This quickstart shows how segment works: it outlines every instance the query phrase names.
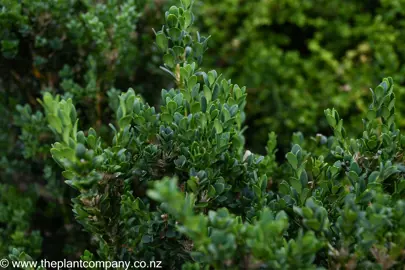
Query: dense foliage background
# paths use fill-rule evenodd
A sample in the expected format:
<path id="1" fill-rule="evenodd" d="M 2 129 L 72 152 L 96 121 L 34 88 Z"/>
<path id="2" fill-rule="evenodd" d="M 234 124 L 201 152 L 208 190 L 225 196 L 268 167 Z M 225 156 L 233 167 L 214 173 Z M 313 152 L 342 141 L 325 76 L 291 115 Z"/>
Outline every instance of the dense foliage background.
<path id="1" fill-rule="evenodd" d="M 405 59 L 405 0 L 357 1 L 240 0 L 200 1 L 194 3 L 194 24 L 189 27 L 168 19 L 166 11 L 179 1 L 137 0 L 38 0 L 30 1 L 1 0 L 0 5 L 0 198 L 0 257 L 24 252 L 33 258 L 62 259 L 78 259 L 88 250 L 100 257 L 111 258 L 111 243 L 100 241 L 112 236 L 94 233 L 96 227 L 80 213 L 81 203 L 70 199 L 94 196 L 91 169 L 127 179 L 122 161 L 128 159 L 127 172 L 139 168 L 148 172 L 136 172 L 135 190 L 146 189 L 145 182 L 176 175 L 199 200 L 208 194 L 214 199 L 199 203 L 203 214 L 226 206 L 230 212 L 214 212 L 209 220 L 201 219 L 198 223 L 217 229 L 216 234 L 227 235 L 228 239 L 220 239 L 215 247 L 223 245 L 223 250 L 212 250 L 205 246 L 207 235 L 198 235 L 191 225 L 198 217 L 181 215 L 179 207 L 192 211 L 190 205 L 175 206 L 184 199 L 166 179 L 151 197 L 172 206 L 167 212 L 186 226 L 182 231 L 199 249 L 198 259 L 217 269 L 228 267 L 222 258 L 241 252 L 267 262 L 270 268 L 290 267 L 309 268 L 314 264 L 320 266 L 353 269 L 357 257 L 359 266 L 385 269 L 403 263 L 404 232 L 401 228 L 404 192 L 402 142 L 399 130 L 404 129 Z M 155 220 L 165 213 L 147 200 L 143 190 L 140 194 L 124 194 L 121 203 L 121 214 L 136 224 L 141 239 L 129 239 L 127 244 L 139 247 L 138 258 L 167 258 L 177 256 L 169 265 L 175 268 L 190 258 L 188 242 L 174 232 L 175 223 L 172 219 L 166 235 L 180 239 L 182 246 L 170 242 L 154 243 L 162 224 Z M 213 91 L 218 83 L 218 105 L 212 96 L 206 102 L 209 109 L 211 100 L 221 114 L 221 125 L 208 117 L 207 126 L 213 125 L 216 133 L 224 126 L 224 137 L 214 137 L 208 132 L 193 144 L 187 129 L 182 130 L 181 119 L 167 116 L 179 112 L 184 115 L 199 113 L 200 107 L 183 108 L 178 101 L 179 90 L 186 97 L 189 80 L 195 73 L 200 83 Z M 72 168 L 62 162 L 56 163 L 57 154 L 49 152 L 55 142 L 70 143 L 63 131 L 74 117 L 69 114 L 73 109 L 60 105 L 59 100 L 72 100 L 85 140 L 74 138 L 75 152 L 79 144 L 113 160 L 109 166 Z M 169 36 L 173 52 L 190 47 L 202 54 L 184 59 L 177 54 L 175 61 L 163 47 L 162 24 L 169 28 L 178 25 L 183 30 L 211 37 L 207 40 L 187 41 Z M 117 151 L 117 141 L 125 140 L 124 129 L 129 123 L 146 126 L 136 132 L 136 146 L 119 145 L 131 153 L 146 153 L 136 162 Z M 393 106 L 383 103 L 392 100 L 392 81 L 386 79 L 381 96 L 369 92 L 385 78 L 391 75 L 395 83 L 396 125 L 392 126 Z M 138 102 L 146 122 L 126 117 L 127 100 Z M 221 82 L 220 73 L 242 89 L 232 99 L 221 91 L 234 87 Z M 154 139 L 172 143 L 173 149 L 157 149 L 146 145 Z M 140 209 L 148 209 L 147 224 L 131 220 L 131 210 L 142 216 Z M 285 245 L 280 235 L 289 243 L 284 255 L 265 257 Z M 245 150 L 265 155 L 263 160 L 256 154 L 244 168 Z M 256 239 L 244 232 L 234 215 L 240 217 L 246 230 L 252 230 L 261 236 Z M 152 106 L 165 117 L 154 123 Z M 87 184 L 74 182 L 73 173 L 89 180 Z M 222 223 L 236 224 L 233 232 L 225 232 Z M 273 247 L 260 247 L 264 239 L 274 239 Z M 204 122 L 199 118 L 186 127 L 196 129 Z M 180 80 L 174 62 L 185 65 Z M 69 120 L 59 129 L 59 119 L 67 112 Z M 388 182 L 387 186 L 370 185 L 378 178 Z M 250 265 L 246 256 L 233 265 Z M 232 147 L 220 147 L 223 141 L 232 141 Z M 325 241 L 332 244 L 336 250 L 324 248 Z M 124 231 L 135 224 L 119 224 Z M 211 185 L 194 186 L 204 179 Z M 375 235 L 364 235 L 364 228 L 373 231 Z M 204 65 L 206 79 L 197 69 Z M 225 243 L 238 242 L 237 250 Z M 338 124 L 344 118 L 345 132 Z M 208 160 L 201 148 L 212 154 Z M 373 197 L 374 208 L 366 207 Z M 380 248 L 386 241 L 391 243 L 389 247 Z M 172 16 L 182 17 L 171 8 Z M 137 246 L 139 241 L 152 247 Z M 74 189 L 64 182 L 69 178 Z M 194 61 L 198 67 L 186 67 Z M 109 123 L 118 128 L 113 133 Z M 212 163 L 209 171 L 205 169 L 207 163 Z M 387 127 L 375 128 L 380 122 Z M 287 215 L 292 225 L 287 228 Z M 390 224 L 380 224 L 385 218 Z M 166 63 L 165 70 L 158 67 Z M 120 189 L 111 192 L 125 193 Z"/>
<path id="2" fill-rule="evenodd" d="M 330 131 L 323 115 L 323 109 L 330 107 L 336 108 L 355 134 L 361 127 L 360 115 L 367 111 L 369 91 L 370 85 L 378 84 L 382 77 L 392 76 L 397 85 L 397 94 L 399 101 L 404 95 L 404 64 L 405 52 L 401 45 L 404 37 L 404 1 L 381 0 L 371 1 L 310 1 L 287 0 L 277 1 L 267 0 L 251 1 L 225 0 L 218 3 L 214 1 L 206 1 L 201 5 L 200 18 L 204 25 L 204 31 L 212 35 L 211 43 L 212 49 L 208 51 L 207 64 L 223 72 L 237 83 L 248 87 L 247 123 L 250 127 L 251 132 L 247 132 L 249 146 L 260 152 L 266 140 L 267 131 L 271 130 L 279 134 L 279 143 L 288 148 L 292 132 L 299 131 L 312 136 L 318 132 L 326 134 Z M 402 128 L 405 124 L 400 114 L 404 110 L 400 106 L 398 121 Z"/>

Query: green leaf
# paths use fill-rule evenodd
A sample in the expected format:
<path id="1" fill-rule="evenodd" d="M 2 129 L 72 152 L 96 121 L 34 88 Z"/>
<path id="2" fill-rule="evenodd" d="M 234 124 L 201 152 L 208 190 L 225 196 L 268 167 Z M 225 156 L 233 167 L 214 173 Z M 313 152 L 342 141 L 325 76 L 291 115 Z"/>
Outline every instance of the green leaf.
<path id="1" fill-rule="evenodd" d="M 214 184 L 214 189 L 215 187 L 216 194 L 220 194 L 224 191 L 225 187 L 226 186 L 222 183 L 218 183 Z"/>
<path id="2" fill-rule="evenodd" d="M 367 119 L 370 121 L 375 119 L 376 117 L 376 111 L 374 110 L 369 110 L 367 113 Z"/>
<path id="3" fill-rule="evenodd" d="M 77 157 L 79 158 L 83 158 L 86 152 L 86 149 L 84 145 L 80 143 L 78 143 L 76 147 L 76 152 L 75 152 Z"/>
<path id="4" fill-rule="evenodd" d="M 337 126 L 337 121 L 335 113 L 335 112 L 334 108 L 333 110 L 328 109 L 326 110 L 325 111 L 325 115 L 328 123 L 331 127 L 335 128 L 336 124 Z"/>
<path id="5" fill-rule="evenodd" d="M 191 113 L 195 114 L 196 113 L 200 111 L 201 110 L 201 106 L 199 102 L 196 102 L 192 104 L 191 109 Z"/>
<path id="6" fill-rule="evenodd" d="M 223 108 L 221 116 L 222 116 L 221 119 L 225 124 L 231 117 L 229 111 L 225 108 Z"/>
<path id="7" fill-rule="evenodd" d="M 172 101 L 169 101 L 169 102 L 167 106 L 168 109 L 170 114 L 175 114 L 173 113 L 177 110 L 177 106 L 176 102 Z"/>
<path id="8" fill-rule="evenodd" d="M 208 192 L 208 196 L 211 198 L 215 196 L 216 194 L 216 189 L 213 187 L 215 186 L 209 185 Z"/>
<path id="9" fill-rule="evenodd" d="M 75 175 L 76 174 L 71 171 L 63 171 L 62 174 L 65 179 L 70 180 L 74 178 Z"/>
<path id="10" fill-rule="evenodd" d="M 169 34 L 169 35 L 173 41 L 179 41 L 181 37 L 181 30 L 177 28 L 172 28 L 168 30 Z"/>
<path id="11" fill-rule="evenodd" d="M 169 9 L 169 14 L 172 14 L 178 16 L 179 14 L 179 8 L 176 6 L 171 6 Z"/>
<path id="12" fill-rule="evenodd" d="M 241 91 L 240 87 L 236 87 L 236 85 L 233 90 L 234 95 L 236 100 L 240 99 L 242 96 L 242 89 Z"/>
<path id="13" fill-rule="evenodd" d="M 48 121 L 51 127 L 55 129 L 58 133 L 62 133 L 62 123 L 61 119 L 56 116 L 52 114 L 47 115 Z"/>
<path id="14" fill-rule="evenodd" d="M 132 120 L 132 115 L 128 115 L 124 117 L 119 120 L 119 125 L 121 129 L 123 129 L 127 126 L 131 124 Z"/>
<path id="15" fill-rule="evenodd" d="M 192 13 L 190 11 L 186 10 L 183 15 L 184 17 L 185 23 L 184 27 L 187 28 L 194 22 L 192 20 L 193 16 L 192 18 Z"/>
<path id="16" fill-rule="evenodd" d="M 212 110 L 210 115 L 211 117 L 211 119 L 215 119 L 219 114 L 219 110 L 217 109 L 213 110 Z"/>
<path id="17" fill-rule="evenodd" d="M 183 105 L 183 95 L 184 94 L 181 93 L 177 94 L 174 98 L 174 100 L 178 106 L 179 107 Z"/>
<path id="18" fill-rule="evenodd" d="M 163 60 L 166 65 L 171 68 L 175 68 L 174 67 L 176 63 L 175 62 L 175 58 L 172 53 L 168 53 L 163 56 Z"/>
<path id="19" fill-rule="evenodd" d="M 380 85 L 375 89 L 375 93 L 378 101 L 380 101 L 384 96 L 384 88 Z"/>
<path id="20" fill-rule="evenodd" d="M 196 192 L 198 187 L 197 186 L 196 179 L 194 178 L 192 178 L 187 181 L 187 185 L 190 189 L 191 191 Z"/>
<path id="21" fill-rule="evenodd" d="M 280 183 L 279 188 L 279 192 L 282 194 L 286 195 L 290 193 L 290 185 L 284 180 Z"/>
<path id="22" fill-rule="evenodd" d="M 170 28 L 177 27 L 178 21 L 178 20 L 177 16 L 173 14 L 169 14 L 167 18 L 167 24 Z"/>
<path id="23" fill-rule="evenodd" d="M 380 173 L 377 171 L 372 172 L 369 176 L 368 179 L 369 184 L 370 183 L 372 183 L 376 182 Z"/>
<path id="24" fill-rule="evenodd" d="M 201 99 L 201 110 L 204 114 L 206 112 L 207 106 L 207 100 L 205 96 L 202 96 Z"/>
<path id="25" fill-rule="evenodd" d="M 173 122 L 173 118 L 171 114 L 167 113 L 162 113 L 161 116 L 161 120 L 164 122 L 169 123 Z"/>
<path id="26" fill-rule="evenodd" d="M 208 79 L 210 86 L 214 83 L 216 78 L 217 78 L 217 74 L 215 70 L 210 70 L 212 71 L 208 72 Z"/>
<path id="27" fill-rule="evenodd" d="M 163 32 L 161 32 L 156 35 L 156 41 L 157 45 L 161 51 L 166 52 L 168 47 L 168 40 L 166 36 Z"/>
<path id="28" fill-rule="evenodd" d="M 384 119 L 388 119 L 390 115 L 390 112 L 388 108 L 384 106 L 384 107 L 381 108 L 381 114 Z"/>
<path id="29" fill-rule="evenodd" d="M 297 169 L 298 163 L 297 157 L 292 153 L 290 152 L 288 153 L 287 153 L 286 157 L 289 163 L 295 171 Z"/>
<path id="30" fill-rule="evenodd" d="M 206 98 L 208 103 L 211 102 L 212 97 L 212 93 L 210 88 L 206 85 L 204 85 L 203 89 L 204 95 Z"/>
<path id="31" fill-rule="evenodd" d="M 194 75 L 190 77 L 189 78 L 187 82 L 187 85 L 190 90 L 194 88 L 193 87 L 197 84 L 198 79 L 197 76 Z"/>
<path id="32" fill-rule="evenodd" d="M 301 193 L 302 187 L 301 181 L 294 177 L 291 177 L 290 179 L 290 183 L 293 188 L 299 193 Z"/>
<path id="33" fill-rule="evenodd" d="M 321 228 L 321 224 L 318 220 L 314 219 L 309 219 L 311 220 L 307 220 L 305 223 L 309 228 L 314 230 L 315 231 L 319 231 Z"/>
<path id="34" fill-rule="evenodd" d="M 179 58 L 183 56 L 184 52 L 184 48 L 180 46 L 174 46 L 172 49 L 174 52 L 176 58 Z M 188 78 L 189 77 L 187 73 L 185 77 L 186 78 Z M 184 71 L 184 68 L 183 69 Z"/>
<path id="35" fill-rule="evenodd" d="M 222 122 L 221 124 L 218 118 L 214 120 L 214 126 L 217 134 L 219 134 L 223 132 Z"/>
<path id="36" fill-rule="evenodd" d="M 303 170 L 300 176 L 300 179 L 302 187 L 307 187 L 308 183 L 308 178 L 307 174 L 305 170 Z"/>

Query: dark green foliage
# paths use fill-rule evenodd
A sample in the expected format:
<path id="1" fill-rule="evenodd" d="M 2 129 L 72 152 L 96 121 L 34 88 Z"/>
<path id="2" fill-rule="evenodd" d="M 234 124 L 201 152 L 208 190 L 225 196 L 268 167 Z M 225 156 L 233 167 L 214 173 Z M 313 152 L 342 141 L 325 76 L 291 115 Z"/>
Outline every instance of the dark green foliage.
<path id="1" fill-rule="evenodd" d="M 325 116 L 334 131 L 334 136 L 324 140 L 317 141 L 321 154 L 316 154 L 306 151 L 296 143 L 286 157 L 288 164 L 284 170 L 284 176 L 291 175 L 278 183 L 277 191 L 265 192 L 266 181 L 252 181 L 252 194 L 242 198 L 253 197 L 250 215 L 232 215 L 230 208 L 211 209 L 206 212 L 198 209 L 198 195 L 202 190 L 190 192 L 183 196 L 177 186 L 177 178 L 164 180 L 155 184 L 154 189 L 148 192 L 149 197 L 162 202 L 161 207 L 179 221 L 178 230 L 191 239 L 194 245 L 192 256 L 199 264 L 188 264 L 182 269 L 200 269 L 202 265 L 209 265 L 217 269 L 253 269 L 261 267 L 267 269 L 316 269 L 320 267 L 336 269 L 401 269 L 405 263 L 405 257 L 403 251 L 405 243 L 405 200 L 405 189 L 403 149 L 405 142 L 394 122 L 395 103 L 392 78 L 387 78 L 373 92 L 373 100 L 364 123 L 364 132 L 362 137 L 355 139 L 346 136 L 342 121 L 336 110 L 325 110 Z"/>
<path id="2" fill-rule="evenodd" d="M 165 53 L 165 69 L 175 80 L 178 88 L 162 91 L 162 105 L 158 113 L 131 90 L 120 95 L 116 112 L 117 126 L 110 125 L 115 134 L 112 143 L 105 143 L 92 128 L 86 133 L 78 129 L 76 111 L 71 99 L 61 101 L 45 93 L 43 103 L 49 124 L 60 139 L 51 150 L 53 157 L 65 170 L 63 175 L 68 179 L 67 183 L 82 192 L 74 201 L 74 211 L 78 220 L 86 230 L 97 236 L 99 257 L 106 259 L 120 258 L 147 259 L 157 258 L 174 267 L 189 257 L 187 245 L 188 240 L 175 231 L 175 222 L 152 201 L 145 197 L 145 190 L 150 182 L 166 176 L 176 175 L 182 179 L 180 184 L 184 190 L 199 192 L 197 207 L 204 211 L 228 205 L 235 213 L 249 217 L 262 202 L 252 206 L 253 197 L 242 199 L 244 193 L 248 194 L 264 185 L 266 179 L 264 175 L 258 179 L 258 158 L 243 152 L 244 139 L 241 132 L 244 115 L 242 110 L 245 105 L 245 89 L 232 84 L 213 71 L 206 73 L 199 69 L 197 62 L 201 62 L 207 39 L 199 35 L 194 35 L 187 30 L 193 19 L 192 9 L 184 4 L 183 8 L 172 7 L 166 14 L 167 24 L 156 34 L 158 47 Z"/>
<path id="3" fill-rule="evenodd" d="M 0 193 L 4 200 L 14 200 L 13 196 L 24 196 L 29 206 L 24 212 L 24 229 L 19 228 L 18 232 L 30 235 L 32 231 L 42 231 L 35 236 L 43 241 L 42 247 L 38 245 L 39 241 L 32 241 L 32 249 L 27 241 L 27 250 L 34 257 L 41 255 L 41 249 L 50 258 L 58 258 L 68 256 L 77 257 L 77 252 L 89 243 L 89 236 L 80 233 L 81 227 L 74 221 L 69 204 L 71 197 L 77 194 L 64 184 L 60 169 L 51 158 L 50 151 L 52 143 L 57 139 L 50 129 L 37 100 L 44 92 L 59 93 L 65 98 L 73 98 L 85 125 L 93 126 L 104 135 L 108 136 L 108 124 L 104 124 L 105 119 L 109 119 L 121 91 L 136 83 L 137 91 L 141 92 L 153 102 L 157 101 L 150 89 L 160 88 L 164 84 L 164 80 L 157 81 L 150 78 L 159 73 L 154 63 L 158 63 L 159 56 L 151 45 L 154 38 L 152 28 L 160 24 L 162 4 L 144 0 L 84 1 L 79 0 L 67 1 L 25 1 L 5 0 L 0 2 L 0 105 L 0 170 L 1 184 L 5 186 Z M 0 251 L 0 257 L 4 257 L 14 245 L 9 236 L 1 244 L 9 249 Z M 14 230 L 12 224 L 6 230 Z M 10 218 L 12 212 L 4 217 Z M 14 191 L 7 195 L 9 189 Z"/>
<path id="4" fill-rule="evenodd" d="M 332 96 L 328 89 L 308 101 L 301 95 L 273 99 L 263 96 L 268 101 L 277 104 L 290 101 L 314 102 L 313 117 L 305 117 L 304 133 L 329 129 L 326 135 L 313 133 L 305 138 L 302 132 L 294 133 L 285 157 L 277 161 L 276 154 L 281 149 L 276 143 L 295 128 L 284 124 L 274 126 L 277 132 L 266 131 L 266 154 L 262 156 L 247 150 L 244 135 L 246 125 L 247 88 L 239 86 L 215 70 L 205 70 L 202 64 L 207 55 L 208 42 L 214 37 L 221 41 L 219 33 L 206 37 L 195 31 L 194 0 L 182 0 L 163 14 L 165 24 L 155 32 L 155 47 L 163 57 L 163 64 L 160 68 L 171 81 L 160 93 L 160 106 L 151 106 L 141 89 L 129 89 L 125 92 L 115 89 L 114 71 L 97 73 L 110 46 L 101 28 L 112 21 L 104 21 L 102 15 L 120 20 L 120 12 L 104 15 L 96 10 L 102 6 L 87 6 L 101 18 L 90 20 L 92 32 L 81 35 L 82 28 L 74 26 L 77 42 L 89 45 L 87 38 L 94 37 L 88 69 L 84 82 L 66 77 L 63 82 L 76 91 L 69 91 L 61 84 L 61 91 L 47 90 L 38 101 L 43 109 L 35 112 L 29 105 L 19 106 L 12 122 L 20 127 L 19 140 L 23 145 L 17 154 L 2 155 L 1 177 L 8 180 L 0 186 L 0 232 L 7 241 L 0 248 L 0 252 L 9 254 L 10 259 L 30 260 L 49 255 L 40 253 L 41 238 L 30 223 L 30 217 L 37 216 L 34 204 L 45 197 L 56 202 L 47 202 L 47 216 L 59 215 L 70 228 L 66 243 L 79 238 L 78 227 L 84 229 L 86 237 L 75 245 L 79 254 L 71 255 L 68 247 L 62 255 L 87 260 L 161 261 L 165 269 L 402 269 L 405 264 L 405 174 L 404 154 L 405 140 L 399 128 L 393 79 L 389 76 L 371 91 L 370 106 L 363 106 L 362 125 L 344 127 L 342 115 L 352 115 L 347 111 L 340 116 L 337 109 L 327 109 L 326 105 L 337 104 L 319 101 L 326 96 Z M 310 79 L 307 87 L 318 86 L 341 77 L 327 70 L 340 65 L 327 50 L 315 45 L 309 46 L 318 53 L 315 60 L 301 59 L 294 53 L 290 56 L 294 63 L 314 73 L 325 81 Z M 22 156 L 42 171 L 18 188 L 12 177 L 18 176 L 15 170 L 24 167 Z M 278 24 L 288 19 L 302 26 L 307 22 L 306 15 L 291 17 L 288 10 L 294 6 L 295 1 L 289 1 L 285 13 L 280 13 Z M 292 121 L 291 111 L 282 110 L 283 114 L 269 115 L 273 121 Z M 10 44 L 2 45 L 3 57 L 16 57 Z M 310 1 L 295 12 L 319 11 Z M 311 129 L 322 107 L 324 124 Z M 125 58 L 122 66 L 115 62 L 114 68 L 121 67 L 124 75 L 132 57 Z M 290 79 L 304 80 L 292 70 L 284 85 L 289 88 Z M 123 1 L 121 12 L 140 3 Z M 218 6 L 227 5 L 229 13 L 241 11 L 232 9 L 231 1 L 225 1 Z M 94 80 L 105 80 L 105 88 L 94 87 Z M 26 198 L 18 199 L 18 189 L 28 190 Z M 122 42 L 132 49 L 137 49 L 118 36 L 116 45 Z M 354 73 L 349 76 L 357 86 L 370 83 L 356 81 Z M 104 104 L 105 108 L 99 116 L 95 104 Z M 109 100 L 103 103 L 97 103 L 99 93 Z M 259 69 L 248 76 L 264 76 Z M 240 72 L 236 62 L 230 73 Z M 259 17 L 249 23 L 261 25 Z M 263 1 L 254 10 L 271 3 Z M 61 73 L 69 74 L 71 70 L 65 67 Z M 324 27 L 332 31 L 319 20 L 319 27 Z M 323 62 L 331 65 L 320 69 Z M 80 18 L 86 21 L 89 12 Z M 360 103 L 359 96 L 350 96 Z M 318 22 L 308 18 L 309 24 Z M 85 114 L 93 108 L 93 115 Z M 68 214 L 73 207 L 73 218 Z M 85 103 L 87 98 L 96 102 Z M 3 136 L 5 141 L 13 136 Z"/>

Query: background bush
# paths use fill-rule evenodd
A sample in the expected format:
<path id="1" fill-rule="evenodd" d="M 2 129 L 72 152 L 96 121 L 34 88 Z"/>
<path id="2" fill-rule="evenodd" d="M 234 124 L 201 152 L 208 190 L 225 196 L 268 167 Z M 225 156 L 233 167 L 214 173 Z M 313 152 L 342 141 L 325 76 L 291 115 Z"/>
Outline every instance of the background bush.
<path id="1" fill-rule="evenodd" d="M 247 86 L 248 92 L 247 117 L 247 141 L 249 146 L 257 151 L 262 151 L 269 130 L 275 131 L 279 136 L 279 144 L 288 148 L 292 132 L 300 131 L 311 136 L 317 133 L 329 134 L 328 126 L 323 116 L 323 108 L 332 107 L 337 108 L 354 134 L 360 132 L 361 124 L 358 116 L 367 111 L 370 83 L 378 84 L 381 78 L 392 75 L 397 85 L 397 97 L 402 100 L 404 89 L 404 64 L 405 52 L 402 47 L 404 35 L 404 1 L 306 1 L 292 0 L 270 1 L 266 0 L 252 1 L 224 0 L 219 3 L 215 1 L 205 1 L 198 13 L 205 31 L 212 35 L 211 45 L 214 49 L 208 51 L 207 64 L 222 71 L 237 83 Z M 405 123 L 402 117 L 398 117 L 400 127 L 404 127 Z M 399 112 L 403 111 L 401 106 Z"/>
<path id="2" fill-rule="evenodd" d="M 158 34 L 157 46 L 152 46 L 155 39 L 152 27 L 159 33 L 163 21 L 171 25 L 164 13 L 174 1 L 4 1 L 0 5 L 1 44 L 0 73 L 1 146 L 0 161 L 0 256 L 23 251 L 35 258 L 59 259 L 81 257 L 86 248 L 101 258 L 177 258 L 166 266 L 178 267 L 191 258 L 218 269 L 261 263 L 262 267 L 308 268 L 333 266 L 386 267 L 402 263 L 403 161 L 401 154 L 403 145 L 397 128 L 404 127 L 401 102 L 396 103 L 396 126 L 388 119 L 394 112 L 390 104 L 380 103 L 383 96 L 392 99 L 392 81 L 387 79 L 381 86 L 382 96 L 374 95 L 372 103 L 369 88 L 388 75 L 394 76 L 396 100 L 403 100 L 402 58 L 403 1 L 375 1 L 364 3 L 357 1 L 241 1 L 233 0 L 196 2 L 196 22 L 190 31 L 198 29 L 204 34 L 210 34 L 209 48 L 204 57 L 204 65 L 222 72 L 235 83 L 247 86 L 247 104 L 241 98 L 236 110 L 226 94 L 216 105 L 221 114 L 223 124 L 212 122 L 215 132 L 228 135 L 206 138 L 195 145 L 190 140 L 190 134 L 174 127 L 182 119 L 170 117 L 176 109 L 183 114 L 193 113 L 200 116 L 203 102 L 199 94 L 188 109 L 180 108 L 178 90 L 190 91 L 187 80 L 180 79 L 173 61 L 201 63 L 206 41 L 190 47 L 202 53 L 183 60 L 173 47 L 175 58 L 165 55 L 162 59 L 158 48 L 163 36 Z M 77 118 L 86 140 L 75 141 L 74 150 L 89 159 L 100 155 L 110 163 L 71 166 L 61 161 L 57 165 L 51 158 L 50 151 L 55 140 L 72 146 L 68 139 L 75 122 L 62 122 L 69 135 L 59 132 L 59 119 Z M 112 239 L 115 224 L 94 224 L 85 216 L 90 198 L 97 198 L 97 192 L 106 197 L 109 218 L 117 222 L 129 239 Z M 146 112 L 150 130 L 142 129 L 123 136 L 126 124 L 139 125 L 141 120 L 125 118 L 126 100 L 136 100 Z M 125 182 L 124 186 L 111 190 L 112 197 L 93 185 L 95 181 L 117 175 Z M 190 77 L 196 75 L 200 84 L 215 89 L 216 72 L 198 73 L 196 69 L 184 66 Z M 128 135 L 136 137 L 136 146 L 129 146 L 125 155 L 112 146 Z M 147 188 L 146 183 L 166 176 L 176 177 L 158 184 L 150 195 L 135 193 Z M 245 133 L 248 150 L 267 154 L 263 157 L 244 155 L 243 120 L 249 127 Z M 157 240 L 164 223 L 160 217 L 170 214 L 165 231 L 167 238 L 176 238 L 176 242 Z M 145 154 L 137 161 L 118 168 L 124 160 L 139 152 Z M 207 228 L 215 228 L 216 242 L 207 247 Z M 185 201 L 174 185 L 174 180 L 193 196 Z M 174 149 L 154 149 L 154 140 L 167 142 Z M 130 255 L 123 246 L 111 246 L 112 240 L 136 249 L 138 253 Z M 70 116 L 70 106 L 62 105 L 71 98 L 77 116 Z M 157 67 L 164 61 L 175 80 Z M 233 147 L 223 149 L 215 145 L 231 140 Z M 274 246 L 263 246 L 263 239 L 274 239 Z M 193 241 L 198 252 L 190 254 L 189 240 Z M 75 217 L 72 213 L 70 199 L 76 197 L 82 201 L 74 200 Z M 76 174 L 70 187 L 63 182 L 73 177 L 71 169 Z M 345 119 L 346 134 L 338 124 L 341 119 Z M 121 216 L 114 216 L 110 209 L 121 209 Z M 38 101 L 45 92 L 44 110 Z M 176 211 L 182 207 L 187 210 L 188 216 Z M 197 130 L 201 119 L 190 125 Z M 365 236 L 364 227 L 375 233 Z M 381 119 L 390 125 L 377 126 Z M 110 123 L 119 129 L 111 133 Z M 363 127 L 364 116 L 371 122 Z M 236 252 L 246 255 L 235 260 Z M 205 171 L 206 163 L 216 163 Z M 226 229 L 221 223 L 235 224 Z M 176 226 L 175 220 L 181 220 L 181 228 Z M 256 237 L 245 233 L 253 229 Z M 127 174 L 135 173 L 136 182 Z M 193 225 L 197 220 L 201 227 L 197 229 Z M 153 105 L 164 104 L 155 111 Z M 161 118 L 157 124 L 151 116 Z M 219 132 L 226 121 L 229 126 Z M 130 86 L 136 90 L 124 93 Z M 226 111 L 232 119 L 228 124 Z M 133 172 L 131 165 L 141 170 Z M 80 161 L 73 156 L 71 163 Z M 191 45 L 185 41 L 178 46 Z"/>

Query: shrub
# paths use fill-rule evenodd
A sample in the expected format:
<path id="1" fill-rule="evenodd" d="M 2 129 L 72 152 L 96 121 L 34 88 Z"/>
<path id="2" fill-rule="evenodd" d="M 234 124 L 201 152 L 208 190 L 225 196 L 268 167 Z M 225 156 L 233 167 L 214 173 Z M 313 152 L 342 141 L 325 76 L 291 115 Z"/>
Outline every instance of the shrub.
<path id="1" fill-rule="evenodd" d="M 82 260 L 161 260 L 166 269 L 402 269 L 405 264 L 405 206 L 404 151 L 405 141 L 397 125 L 393 78 L 385 78 L 371 93 L 373 99 L 364 116 L 361 136 L 354 136 L 343 127 L 343 119 L 335 109 L 324 109 L 324 117 L 334 134 L 328 137 L 320 134 L 307 140 L 302 133 L 294 133 L 291 150 L 285 156 L 285 162 L 276 163 L 277 133 L 269 132 L 265 156 L 254 154 L 245 148 L 244 127 L 247 90 L 214 71 L 203 71 L 202 62 L 209 38 L 193 32 L 193 0 L 181 0 L 180 5 L 170 7 L 165 14 L 165 25 L 156 33 L 156 45 L 163 55 L 164 65 L 160 67 L 173 81 L 174 87 L 161 91 L 161 105 L 158 109 L 150 105 L 132 89 L 119 94 L 116 105 L 110 107 L 115 113 L 109 120 L 110 131 L 87 128 L 74 99 L 46 92 L 40 101 L 45 114 L 32 115 L 25 111 L 25 117 L 47 123 L 55 141 L 50 147 L 51 156 L 63 170 L 62 174 L 69 186 L 76 190 L 72 203 L 74 216 L 78 222 L 92 238 L 97 250 L 83 252 Z M 24 252 L 31 252 L 35 255 L 36 249 L 12 250 L 11 259 L 28 258 Z M 36 129 L 35 125 L 26 125 L 26 132 Z M 22 208 L 17 200 L 12 208 Z M 5 206 L 4 216 L 9 215 Z"/>
<path id="2" fill-rule="evenodd" d="M 182 0 L 180 7 L 172 6 L 165 14 L 165 25 L 156 34 L 156 44 L 164 55 L 164 69 L 173 79 L 177 87 L 162 91 L 162 104 L 158 113 L 131 89 L 121 94 L 115 112 L 116 122 L 110 126 L 114 134 L 111 142 L 104 141 L 92 127 L 87 133 L 79 129 L 80 124 L 73 101 L 46 93 L 42 101 L 47 121 L 58 140 L 52 147 L 51 152 L 54 159 L 64 170 L 63 174 L 68 184 L 80 193 L 73 201 L 74 214 L 79 223 L 97 240 L 97 257 L 104 259 L 162 260 L 166 268 L 202 269 L 293 269 L 345 268 L 374 269 L 401 268 L 404 264 L 403 247 L 405 243 L 404 194 L 405 187 L 403 149 L 405 142 L 395 124 L 395 101 L 392 78 L 387 78 L 372 91 L 372 102 L 363 121 L 364 125 L 362 136 L 358 138 L 349 136 L 343 126 L 343 121 L 335 109 L 325 110 L 326 120 L 335 134 L 329 137 L 319 135 L 311 141 L 304 141 L 300 133 L 293 138 L 296 143 L 286 155 L 287 162 L 279 166 L 275 162 L 275 133 L 270 133 L 267 156 L 260 156 L 244 150 L 243 123 L 245 119 L 246 88 L 233 84 L 213 70 L 205 72 L 200 68 L 208 39 L 188 30 L 194 19 L 191 9 L 194 1 Z M 86 251 L 86 258 L 95 256 Z"/>

